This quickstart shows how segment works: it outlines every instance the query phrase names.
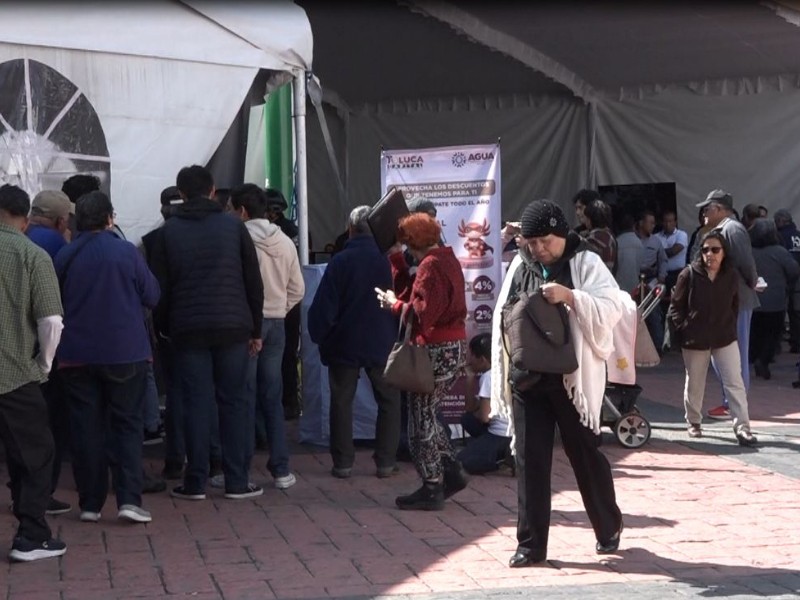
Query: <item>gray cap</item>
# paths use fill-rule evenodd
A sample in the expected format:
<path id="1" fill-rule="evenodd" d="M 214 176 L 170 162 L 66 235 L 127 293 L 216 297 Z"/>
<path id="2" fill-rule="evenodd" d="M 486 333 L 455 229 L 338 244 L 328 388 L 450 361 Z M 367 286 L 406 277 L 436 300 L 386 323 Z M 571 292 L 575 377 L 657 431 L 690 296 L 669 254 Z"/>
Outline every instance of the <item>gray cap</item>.
<path id="1" fill-rule="evenodd" d="M 432 216 L 436 216 L 437 210 L 433 202 L 422 196 L 415 196 L 408 199 L 406 203 L 410 213 L 418 213 L 423 212 L 431 214 L 432 212 Z"/>
<path id="2" fill-rule="evenodd" d="M 731 210 L 733 209 L 733 200 L 730 194 L 721 189 L 715 189 L 709 193 L 705 201 L 696 204 L 696 207 L 701 208 L 705 207 L 713 202 L 714 203 L 724 206 Z"/>
<path id="3" fill-rule="evenodd" d="M 788 223 L 793 223 L 793 218 L 791 214 L 787 209 L 783 208 L 776 210 L 773 217 L 775 221 L 781 220 Z"/>

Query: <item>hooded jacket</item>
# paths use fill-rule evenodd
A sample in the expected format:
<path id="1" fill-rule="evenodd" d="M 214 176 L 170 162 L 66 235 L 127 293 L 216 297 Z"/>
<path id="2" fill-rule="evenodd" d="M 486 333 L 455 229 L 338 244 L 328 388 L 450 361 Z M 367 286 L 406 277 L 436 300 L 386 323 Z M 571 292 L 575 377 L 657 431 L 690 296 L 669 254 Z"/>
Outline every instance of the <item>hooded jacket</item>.
<path id="1" fill-rule="evenodd" d="M 305 290 L 303 277 L 296 249 L 291 239 L 276 225 L 265 219 L 253 219 L 244 223 L 255 245 L 259 267 L 264 288 L 263 314 L 264 318 L 283 319 L 290 310 L 302 300 Z"/>

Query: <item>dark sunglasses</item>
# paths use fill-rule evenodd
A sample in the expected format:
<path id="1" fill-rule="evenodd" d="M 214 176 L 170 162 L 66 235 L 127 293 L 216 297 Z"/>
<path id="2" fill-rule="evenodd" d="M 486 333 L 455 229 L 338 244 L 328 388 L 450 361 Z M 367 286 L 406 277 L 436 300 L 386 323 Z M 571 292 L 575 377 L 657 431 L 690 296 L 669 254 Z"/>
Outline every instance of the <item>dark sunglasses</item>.
<path id="1" fill-rule="evenodd" d="M 705 246 L 701 248 L 701 252 L 704 254 L 708 254 L 710 252 L 714 254 L 718 254 L 722 251 L 722 247 L 716 246 L 708 247 L 710 246 Z"/>

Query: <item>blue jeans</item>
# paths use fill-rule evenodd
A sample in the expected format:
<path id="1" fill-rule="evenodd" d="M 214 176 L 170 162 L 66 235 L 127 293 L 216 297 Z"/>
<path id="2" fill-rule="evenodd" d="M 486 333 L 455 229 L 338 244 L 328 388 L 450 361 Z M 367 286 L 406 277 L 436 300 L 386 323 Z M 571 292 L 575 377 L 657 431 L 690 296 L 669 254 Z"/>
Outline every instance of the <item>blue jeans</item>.
<path id="1" fill-rule="evenodd" d="M 183 392 L 176 366 L 175 349 L 171 347 L 164 349 L 161 356 L 165 359 L 165 370 L 167 374 L 167 385 L 165 407 L 165 463 L 182 468 L 184 464 L 186 455 L 184 428 L 184 407 Z M 209 452 L 212 461 L 217 460 L 221 462 L 221 446 L 219 434 L 219 422 L 216 402 L 210 406 L 209 418 L 211 423 L 210 446 Z"/>
<path id="2" fill-rule="evenodd" d="M 250 448 L 254 427 L 251 417 L 251 404 L 248 400 L 246 381 L 249 362 L 247 341 L 209 348 L 178 348 L 175 354 L 177 371 L 180 381 L 184 412 L 183 418 L 187 463 L 183 487 L 189 493 L 198 493 L 204 491 L 209 473 L 209 450 L 212 427 L 212 411 L 216 403 L 218 410 L 223 472 L 227 492 L 241 492 L 247 488 L 249 480 Z"/>
<path id="3" fill-rule="evenodd" d="M 745 392 L 749 392 L 750 382 L 750 364 L 749 360 L 750 330 L 752 316 L 753 312 L 750 308 L 746 310 L 739 310 L 737 318 L 737 342 L 740 354 L 742 379 L 745 387 Z M 721 386 L 722 386 L 722 379 L 713 357 L 711 361 L 714 372 Z M 724 387 L 722 387 L 722 402 L 723 406 L 728 407 L 728 400 L 725 395 Z"/>
<path id="4" fill-rule="evenodd" d="M 70 416 L 71 449 L 73 472 L 79 495 L 79 506 L 82 511 L 100 512 L 105 502 L 108 491 L 108 468 L 111 467 L 118 507 L 124 504 L 141 505 L 143 421 L 143 401 L 147 363 L 143 361 L 116 365 L 93 365 L 61 369 L 63 388 L 68 400 Z"/>
<path id="5" fill-rule="evenodd" d="M 285 328 L 283 319 L 273 318 L 264 318 L 262 324 L 262 349 L 258 356 L 250 359 L 247 379 L 248 395 L 254 419 L 257 414 L 264 420 L 270 455 L 267 467 L 274 478 L 289 475 L 289 450 L 286 437 L 283 401 L 282 364 L 285 340 Z M 253 450 L 253 435 L 248 435 L 249 447 L 251 457 Z"/>

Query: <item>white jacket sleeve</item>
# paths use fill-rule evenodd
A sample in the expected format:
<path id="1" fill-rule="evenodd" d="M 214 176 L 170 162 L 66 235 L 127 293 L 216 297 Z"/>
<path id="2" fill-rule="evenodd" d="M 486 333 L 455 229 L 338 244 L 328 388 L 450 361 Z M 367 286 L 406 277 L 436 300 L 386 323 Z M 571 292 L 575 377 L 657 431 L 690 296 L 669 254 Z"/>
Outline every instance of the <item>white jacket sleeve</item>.
<path id="1" fill-rule="evenodd" d="M 35 359 L 42 371 L 46 374 L 50 372 L 57 348 L 60 341 L 61 335 L 63 328 L 63 318 L 57 314 L 37 319 L 37 334 L 39 346 L 39 352 Z"/>

